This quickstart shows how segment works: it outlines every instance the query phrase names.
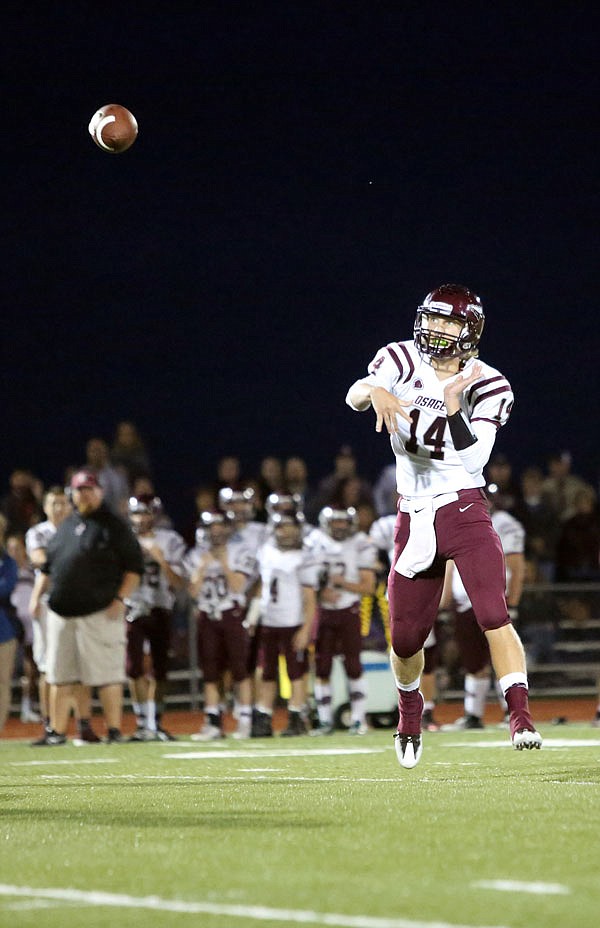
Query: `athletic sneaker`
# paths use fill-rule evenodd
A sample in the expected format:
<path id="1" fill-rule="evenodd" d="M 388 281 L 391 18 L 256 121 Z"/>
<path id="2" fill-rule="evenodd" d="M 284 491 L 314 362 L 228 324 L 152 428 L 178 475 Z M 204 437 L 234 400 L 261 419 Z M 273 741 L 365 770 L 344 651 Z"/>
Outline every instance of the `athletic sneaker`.
<path id="1" fill-rule="evenodd" d="M 251 738 L 269 737 L 273 737 L 272 724 L 272 719 L 269 714 L 254 710 L 252 719 Z"/>
<path id="2" fill-rule="evenodd" d="M 368 726 L 363 722 L 358 720 L 352 723 L 348 731 L 349 734 L 355 736 L 360 736 L 364 735 L 368 733 Z"/>
<path id="3" fill-rule="evenodd" d="M 281 736 L 286 737 L 291 737 L 303 735 L 307 733 L 305 724 L 301 716 L 300 712 L 294 711 L 288 711 L 288 724 L 286 729 L 281 732 Z"/>
<path id="4" fill-rule="evenodd" d="M 155 735 L 155 740 L 162 742 L 173 742 L 178 740 L 177 737 L 172 734 L 162 727 L 161 725 L 157 725 L 156 731 L 152 733 Z"/>
<path id="5" fill-rule="evenodd" d="M 398 730 L 394 736 L 396 755 L 401 766 L 407 769 L 411 769 L 416 766 L 420 759 L 422 754 L 421 721 L 423 710 L 424 699 L 420 691 L 414 690 L 409 692 L 399 691 L 399 715 Z"/>
<path id="6" fill-rule="evenodd" d="M 133 734 L 128 738 L 128 742 L 135 743 L 153 742 L 159 740 L 156 731 L 152 731 L 142 726 L 138 726 Z"/>
<path id="7" fill-rule="evenodd" d="M 57 733 L 51 729 L 44 730 L 43 736 L 37 740 L 31 743 L 31 746 L 52 746 L 63 745 L 67 743 L 66 735 Z"/>
<path id="8" fill-rule="evenodd" d="M 218 740 L 224 737 L 223 733 L 220 728 L 209 722 L 206 722 L 200 730 L 199 732 L 191 735 L 191 740 L 196 741 L 206 742 L 214 740 Z"/>
<path id="9" fill-rule="evenodd" d="M 441 728 L 442 731 L 481 730 L 485 727 L 483 722 L 479 717 L 472 715 L 468 715 L 459 718 L 453 723 L 444 724 Z"/>
<path id="10" fill-rule="evenodd" d="M 334 733 L 334 729 L 332 724 L 321 724 L 320 722 L 317 726 L 309 731 L 310 736 L 316 737 L 330 735 Z"/>
<path id="11" fill-rule="evenodd" d="M 83 728 L 73 740 L 73 744 L 76 746 L 83 746 L 87 744 L 98 744 L 102 742 L 102 739 L 96 734 L 90 726 Z"/>
<path id="12" fill-rule="evenodd" d="M 125 743 L 126 740 L 121 733 L 119 729 L 115 728 L 109 728 L 108 733 L 104 741 L 105 744 L 112 744 Z"/>

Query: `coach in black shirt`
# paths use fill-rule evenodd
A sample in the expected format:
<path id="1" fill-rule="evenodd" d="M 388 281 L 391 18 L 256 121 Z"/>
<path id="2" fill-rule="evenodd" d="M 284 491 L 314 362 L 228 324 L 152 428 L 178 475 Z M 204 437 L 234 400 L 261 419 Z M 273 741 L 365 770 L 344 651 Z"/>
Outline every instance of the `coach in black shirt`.
<path id="1" fill-rule="evenodd" d="M 65 742 L 73 688 L 79 684 L 98 687 L 110 741 L 120 741 L 126 638 L 124 601 L 137 587 L 144 570 L 142 551 L 129 525 L 104 504 L 102 490 L 93 471 L 82 470 L 72 475 L 71 486 L 74 512 L 62 523 L 48 545 L 46 562 L 41 579 L 35 585 L 31 606 L 46 588 L 50 585 L 47 637 L 48 660 L 47 680 L 55 688 L 55 709 L 52 719 L 53 732 L 48 743 L 61 744 Z"/>

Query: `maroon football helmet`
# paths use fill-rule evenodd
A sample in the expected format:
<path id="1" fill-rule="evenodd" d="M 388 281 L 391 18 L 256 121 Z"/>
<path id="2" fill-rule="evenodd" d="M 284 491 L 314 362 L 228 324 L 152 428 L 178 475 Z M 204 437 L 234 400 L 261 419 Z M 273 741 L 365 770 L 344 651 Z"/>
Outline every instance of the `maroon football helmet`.
<path id="1" fill-rule="evenodd" d="M 459 358 L 464 360 L 477 356 L 479 341 L 483 330 L 485 318 L 480 298 L 466 287 L 455 284 L 444 284 L 430 292 L 417 310 L 414 331 L 415 344 L 420 354 L 428 359 Z M 435 316 L 446 316 L 462 323 L 462 330 L 456 335 L 435 328 Z"/>

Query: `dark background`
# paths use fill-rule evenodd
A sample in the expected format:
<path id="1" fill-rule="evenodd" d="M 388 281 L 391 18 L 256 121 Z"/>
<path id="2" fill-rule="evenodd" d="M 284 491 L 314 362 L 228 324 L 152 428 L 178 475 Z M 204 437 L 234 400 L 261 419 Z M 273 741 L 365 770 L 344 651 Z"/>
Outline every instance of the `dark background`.
<path id="1" fill-rule="evenodd" d="M 481 355 L 508 376 L 517 395 L 514 414 L 495 445 L 520 468 L 565 447 L 574 453 L 574 472 L 598 481 L 597 405 L 598 25 L 595 3 L 320 3 L 272 3 L 10 4 L 4 6 L 4 196 L 1 481 L 18 465 L 30 467 L 48 483 L 61 479 L 65 465 L 82 462 L 85 440 L 96 432 L 111 441 L 116 421 L 130 417 L 142 431 L 154 460 L 158 490 L 175 513 L 191 505 L 193 485 L 212 475 L 219 455 L 237 453 L 250 475 L 265 454 L 305 456 L 314 479 L 328 472 L 340 444 L 352 444 L 364 475 L 373 478 L 392 458 L 386 437 L 374 435 L 372 415 L 356 416 L 344 404 L 345 393 L 383 343 L 411 337 L 416 306 L 440 282 L 464 282 L 482 296 L 487 318 Z M 94 145 L 86 129 L 93 112 L 107 102 L 120 102 L 135 113 L 141 132 L 132 150 L 109 156 Z"/>

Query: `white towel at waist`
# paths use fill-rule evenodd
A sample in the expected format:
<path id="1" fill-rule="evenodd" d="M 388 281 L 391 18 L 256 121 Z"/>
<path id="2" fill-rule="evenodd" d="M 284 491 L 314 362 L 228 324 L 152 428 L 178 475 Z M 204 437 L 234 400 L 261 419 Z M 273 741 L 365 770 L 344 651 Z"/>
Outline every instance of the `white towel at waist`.
<path id="1" fill-rule="evenodd" d="M 400 511 L 410 513 L 410 527 L 408 540 L 394 567 L 395 571 L 407 578 L 411 578 L 430 567 L 436 554 L 436 539 L 434 525 L 435 512 L 443 506 L 458 499 L 458 492 L 451 492 L 433 497 L 419 498 L 402 498 L 400 502 Z"/>

